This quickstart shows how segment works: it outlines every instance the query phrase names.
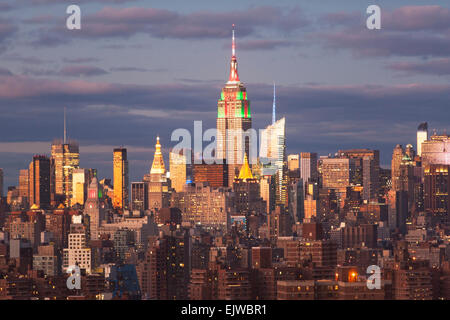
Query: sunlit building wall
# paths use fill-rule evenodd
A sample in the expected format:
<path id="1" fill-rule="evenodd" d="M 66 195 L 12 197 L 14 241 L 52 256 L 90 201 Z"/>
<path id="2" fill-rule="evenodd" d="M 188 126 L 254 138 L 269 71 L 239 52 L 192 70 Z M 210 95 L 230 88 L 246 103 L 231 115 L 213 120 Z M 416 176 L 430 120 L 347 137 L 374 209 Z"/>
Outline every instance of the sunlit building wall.
<path id="1" fill-rule="evenodd" d="M 289 155 L 288 156 L 288 170 L 290 171 L 294 171 L 299 169 L 300 167 L 300 158 L 299 154 L 291 154 Z"/>
<path id="2" fill-rule="evenodd" d="M 127 148 L 115 148 L 113 155 L 113 168 L 114 198 L 113 205 L 115 208 L 124 209 L 128 209 L 129 195 L 128 189 L 129 187 L 128 165 L 127 154 Z"/>
<path id="3" fill-rule="evenodd" d="M 54 189 L 57 199 L 64 199 L 64 204 L 69 207 L 73 192 L 73 171 L 79 168 L 79 144 L 75 141 L 71 141 L 66 143 L 56 140 L 52 143 L 51 150 L 51 156 L 54 168 Z"/>
<path id="4" fill-rule="evenodd" d="M 33 157 L 33 159 L 29 166 L 29 195 L 28 197 L 30 206 L 34 206 L 40 208 L 44 208 L 49 206 L 51 198 L 50 189 L 50 159 L 45 156 L 39 155 Z"/>
<path id="5" fill-rule="evenodd" d="M 322 182 L 322 188 L 345 188 L 351 185 L 355 168 L 354 159 L 344 158 L 323 158 L 319 160 L 321 168 Z"/>
<path id="6" fill-rule="evenodd" d="M 450 165 L 450 136 L 446 135 L 438 135 L 434 134 L 436 135 L 431 136 L 429 140 L 422 142 L 422 160 L 423 166 L 425 166 L 433 164 L 437 164 Z"/>
<path id="7" fill-rule="evenodd" d="M 275 184 L 276 186 L 276 204 L 287 206 L 287 183 L 288 179 L 287 174 L 286 140 L 285 118 L 282 118 L 262 131 L 261 138 L 260 159 L 266 159 L 266 163 L 263 167 L 263 175 L 276 175 L 276 180 Z"/>
<path id="8" fill-rule="evenodd" d="M 185 155 L 183 155 L 171 152 L 169 155 L 170 175 L 172 186 L 177 193 L 182 191 L 187 179 L 187 160 Z"/>
<path id="9" fill-rule="evenodd" d="M 428 140 L 428 125 L 426 122 L 420 124 L 417 130 L 417 154 L 420 156 L 422 156 L 422 143 Z"/>

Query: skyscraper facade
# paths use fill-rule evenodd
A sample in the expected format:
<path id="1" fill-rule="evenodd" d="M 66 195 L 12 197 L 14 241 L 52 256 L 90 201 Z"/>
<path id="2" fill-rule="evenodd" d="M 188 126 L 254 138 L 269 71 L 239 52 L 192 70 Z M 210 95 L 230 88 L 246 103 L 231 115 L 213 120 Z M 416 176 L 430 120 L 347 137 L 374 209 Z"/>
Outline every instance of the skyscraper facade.
<path id="1" fill-rule="evenodd" d="M 89 186 L 87 192 L 87 199 L 85 205 L 84 214 L 87 214 L 89 216 L 90 230 L 90 239 L 95 240 L 99 239 L 99 230 L 101 226 L 102 221 L 104 218 L 104 214 L 103 209 L 100 205 L 99 197 L 100 199 L 101 195 L 99 191 L 99 186 L 97 178 L 94 176 Z"/>
<path id="2" fill-rule="evenodd" d="M 51 198 L 50 183 L 51 167 L 49 158 L 45 156 L 39 155 L 35 155 L 33 159 L 29 166 L 29 197 L 28 197 L 30 206 L 34 206 L 38 208 L 45 208 L 49 206 Z"/>
<path id="3" fill-rule="evenodd" d="M 355 177 L 357 177 L 357 181 L 354 180 L 355 184 L 359 184 L 363 186 L 363 193 L 362 195 L 364 200 L 376 200 L 378 196 L 379 186 L 379 177 L 380 163 L 379 150 L 359 149 L 353 149 L 351 150 L 339 151 L 339 155 L 342 157 L 354 159 L 355 161 Z"/>
<path id="4" fill-rule="evenodd" d="M 79 144 L 75 141 L 70 141 L 67 143 L 56 140 L 52 143 L 51 150 L 51 157 L 54 168 L 54 182 L 52 181 L 54 185 L 54 191 L 58 202 L 62 202 L 68 207 L 70 204 L 73 193 L 73 171 L 79 168 Z"/>
<path id="5" fill-rule="evenodd" d="M 244 158 L 244 152 L 251 159 L 249 154 L 250 144 L 250 138 L 246 132 L 252 125 L 250 106 L 250 100 L 248 100 L 246 89 L 239 78 L 238 71 L 238 65 L 236 55 L 236 45 L 233 27 L 232 48 L 232 53 L 229 79 L 225 86 L 222 90 L 220 99 L 218 101 L 217 130 L 217 146 L 216 155 L 217 161 L 221 161 L 225 159 L 228 166 L 229 182 L 233 181 L 238 174 Z"/>
<path id="6" fill-rule="evenodd" d="M 70 204 L 73 206 L 77 204 L 84 205 L 87 197 L 87 189 L 94 176 L 96 176 L 96 169 L 75 169 L 73 172 L 73 176 L 72 180 L 73 184 L 72 189 L 72 196 Z"/>
<path id="7" fill-rule="evenodd" d="M 115 208 L 127 209 L 129 200 L 129 180 L 128 171 L 127 148 L 114 148 L 113 161 L 114 195 L 114 199 L 113 204 Z"/>
<path id="8" fill-rule="evenodd" d="M 422 156 L 422 143 L 428 140 L 428 126 L 427 122 L 425 122 L 420 124 L 417 130 L 417 154 L 420 156 Z"/>
<path id="9" fill-rule="evenodd" d="M 450 165 L 450 136 L 445 134 L 441 135 L 435 134 L 430 137 L 430 139 L 422 143 L 422 160 L 423 166 L 434 164 L 439 164 Z"/>
<path id="10" fill-rule="evenodd" d="M 286 144 L 286 139 L 285 118 L 282 118 L 262 131 L 261 136 L 261 140 L 260 159 L 266 159 L 267 164 L 263 165 L 263 175 L 276 175 L 276 204 L 287 206 L 287 167 Z"/>
<path id="11" fill-rule="evenodd" d="M 144 211 L 148 209 L 148 182 L 132 182 L 131 185 L 131 209 L 133 210 Z"/>
<path id="12" fill-rule="evenodd" d="M 200 183 L 207 182 L 210 186 L 215 187 L 227 187 L 233 184 L 228 180 L 229 178 L 228 165 L 224 164 L 209 164 L 204 163 L 200 164 L 194 164 L 194 179 L 193 179 L 195 183 Z"/>
<path id="13" fill-rule="evenodd" d="M 28 199 L 29 193 L 29 170 L 25 169 L 21 169 L 19 175 L 19 195 L 20 197 Z"/>
<path id="14" fill-rule="evenodd" d="M 303 152 L 300 155 L 300 177 L 303 181 L 305 185 L 309 180 L 313 180 L 314 181 L 318 178 L 317 165 L 318 157 L 317 153 Z"/>
<path id="15" fill-rule="evenodd" d="M 155 151 L 152 166 L 150 170 L 150 174 L 144 180 L 150 184 L 148 188 L 149 192 L 148 199 L 149 203 L 148 208 L 150 210 L 157 210 L 164 207 L 168 207 L 170 200 L 170 195 L 169 191 L 170 185 L 170 181 L 167 177 L 167 174 L 162 154 L 160 140 L 158 135 L 157 142 L 155 146 Z"/>
<path id="16" fill-rule="evenodd" d="M 445 218 L 446 221 L 450 212 L 450 165 L 431 165 L 426 167 L 424 173 L 425 177 L 424 190 L 424 198 L 425 210 L 439 217 Z"/>
<path id="17" fill-rule="evenodd" d="M 402 161 L 404 153 L 404 150 L 402 146 L 403 145 L 397 144 L 393 151 L 392 159 L 391 164 L 391 174 L 392 186 L 392 190 L 397 191 L 401 190 L 400 189 L 400 168 Z"/>
<path id="18" fill-rule="evenodd" d="M 336 188 L 334 189 L 345 188 L 351 186 L 355 169 L 355 160 L 348 158 L 324 158 L 319 160 L 321 168 L 322 186 L 324 188 Z"/>
<path id="19" fill-rule="evenodd" d="M 291 171 L 299 170 L 300 166 L 300 155 L 298 154 L 292 154 L 288 155 L 288 170 Z"/>
<path id="20" fill-rule="evenodd" d="M 169 156 L 170 175 L 171 183 L 172 188 L 177 192 L 183 191 L 184 185 L 189 181 L 193 180 L 193 171 L 194 163 L 193 154 L 191 150 L 187 150 L 187 149 L 178 154 L 171 152 Z"/>

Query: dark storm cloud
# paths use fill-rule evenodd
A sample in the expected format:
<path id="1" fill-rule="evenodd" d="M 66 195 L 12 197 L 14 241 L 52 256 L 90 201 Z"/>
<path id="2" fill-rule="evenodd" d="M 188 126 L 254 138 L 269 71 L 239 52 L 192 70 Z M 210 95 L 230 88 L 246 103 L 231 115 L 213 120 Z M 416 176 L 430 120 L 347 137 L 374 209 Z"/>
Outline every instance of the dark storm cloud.
<path id="1" fill-rule="evenodd" d="M 66 82 L 15 76 L 1 76 L 0 81 L 0 110 L 4 117 L 27 123 L 23 113 L 26 109 L 30 116 L 35 112 L 42 115 L 49 114 L 49 119 L 44 120 L 52 128 L 52 117 L 61 112 L 62 105 L 70 105 L 74 115 L 86 126 L 82 131 L 85 138 L 90 137 L 95 141 L 97 128 L 92 122 L 110 123 L 102 128 L 110 141 L 125 140 L 134 136 L 133 130 L 138 122 L 142 125 L 142 131 L 146 126 L 166 132 L 179 126 L 192 126 L 192 120 L 207 120 L 214 126 L 215 111 L 220 85 L 205 84 L 200 85 L 173 84 L 161 85 L 127 85 L 81 81 Z M 317 141 L 326 136 L 328 142 L 338 142 L 344 137 L 350 139 L 350 134 L 365 128 L 366 135 L 355 135 L 371 141 L 392 141 L 398 138 L 387 133 L 389 129 L 406 122 L 413 123 L 425 120 L 441 123 L 443 114 L 450 103 L 450 85 L 437 85 L 409 84 L 392 86 L 373 86 L 363 85 L 341 86 L 310 85 L 298 87 L 290 86 L 280 86 L 277 90 L 279 114 L 288 116 L 288 125 L 295 130 L 308 129 L 309 134 L 313 135 Z M 248 84 L 254 117 L 255 127 L 263 127 L 270 117 L 271 105 L 271 87 L 263 84 Z M 19 129 L 5 123 L 2 130 L 12 129 L 16 133 Z M 12 136 L 25 138 L 28 131 Z M 369 121 L 373 131 L 367 131 Z M 323 123 L 324 127 L 310 125 Z"/>
<path id="2" fill-rule="evenodd" d="M 90 147 L 95 154 L 96 145 L 110 147 L 120 145 L 136 148 L 152 148 L 157 134 L 161 136 L 164 147 L 169 149 L 176 144 L 170 141 L 171 132 L 178 128 L 186 128 L 193 132 L 193 120 L 202 120 L 204 130 L 215 127 L 216 105 L 222 84 L 209 83 L 153 85 L 128 85 L 87 81 L 59 81 L 18 76 L 0 76 L 0 136 L 7 140 L 0 141 L 0 150 L 13 152 L 12 145 L 1 145 L 6 142 L 14 143 L 18 149 L 24 143 L 29 145 L 26 150 L 46 149 L 41 153 L 49 153 L 46 146 L 53 139 L 62 135 L 63 105 L 68 107 L 68 117 L 69 137 L 79 140 L 84 147 Z M 382 149 L 382 163 L 386 164 L 396 143 L 413 143 L 416 125 L 422 121 L 429 121 L 434 127 L 443 128 L 448 125 L 442 117 L 450 103 L 450 85 L 407 84 L 409 85 L 383 86 L 353 85 L 345 86 L 310 85 L 300 86 L 281 86 L 277 87 L 278 117 L 287 117 L 288 152 L 316 151 L 322 154 L 336 151 L 340 148 L 367 147 Z M 270 122 L 272 98 L 270 85 L 248 83 L 247 87 L 252 104 L 253 127 L 257 129 L 263 128 Z M 101 168 L 104 175 L 109 175 L 111 156 L 99 146 L 96 151 L 105 155 L 82 154 L 82 166 Z M 131 153 L 136 165 L 133 169 L 136 178 L 143 175 L 150 165 L 152 154 L 144 151 Z M 97 162 L 104 157 L 104 163 Z"/>

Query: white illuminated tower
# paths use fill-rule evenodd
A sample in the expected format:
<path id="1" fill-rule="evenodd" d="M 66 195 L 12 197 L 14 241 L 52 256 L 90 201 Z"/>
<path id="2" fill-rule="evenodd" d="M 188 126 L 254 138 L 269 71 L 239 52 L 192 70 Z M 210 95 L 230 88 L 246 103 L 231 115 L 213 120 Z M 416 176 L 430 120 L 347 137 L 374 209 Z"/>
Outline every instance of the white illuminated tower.
<path id="1" fill-rule="evenodd" d="M 417 130 L 417 154 L 420 156 L 422 156 L 422 144 L 423 142 L 428 140 L 428 126 L 427 122 L 425 122 L 420 124 Z"/>

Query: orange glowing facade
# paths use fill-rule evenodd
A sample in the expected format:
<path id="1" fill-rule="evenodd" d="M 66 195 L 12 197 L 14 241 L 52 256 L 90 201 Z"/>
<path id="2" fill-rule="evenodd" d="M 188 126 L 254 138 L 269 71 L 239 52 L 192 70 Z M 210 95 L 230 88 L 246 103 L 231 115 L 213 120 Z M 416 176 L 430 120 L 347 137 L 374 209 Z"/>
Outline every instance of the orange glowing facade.
<path id="1" fill-rule="evenodd" d="M 128 170 L 127 149 L 123 148 L 115 148 L 113 155 L 113 162 L 114 190 L 114 199 L 113 204 L 115 208 L 124 209 L 128 208 L 129 195 L 128 190 L 129 181 L 128 174 Z"/>
<path id="2" fill-rule="evenodd" d="M 74 170 L 79 168 L 79 146 L 77 142 L 73 141 L 66 143 L 59 141 L 52 142 L 51 151 L 51 156 L 54 168 L 54 179 L 53 186 L 57 199 L 63 199 L 65 205 L 69 207 L 73 193 L 73 174 Z"/>

